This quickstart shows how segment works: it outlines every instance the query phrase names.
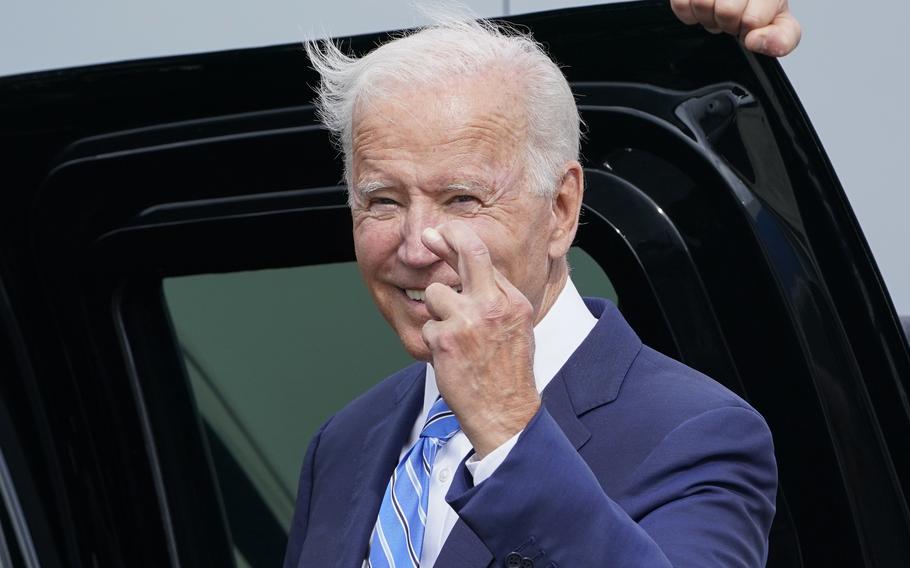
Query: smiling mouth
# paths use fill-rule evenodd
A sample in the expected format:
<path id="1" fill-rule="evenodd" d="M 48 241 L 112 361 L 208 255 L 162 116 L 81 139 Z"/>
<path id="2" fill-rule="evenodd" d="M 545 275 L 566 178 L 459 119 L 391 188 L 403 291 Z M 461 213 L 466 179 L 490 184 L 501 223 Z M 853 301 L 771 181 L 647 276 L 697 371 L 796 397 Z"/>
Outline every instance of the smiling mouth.
<path id="1" fill-rule="evenodd" d="M 402 289 L 408 298 L 413 301 L 421 302 L 425 302 L 425 289 Z M 462 293 L 462 286 L 459 285 L 455 286 L 449 286 L 458 293 Z"/>

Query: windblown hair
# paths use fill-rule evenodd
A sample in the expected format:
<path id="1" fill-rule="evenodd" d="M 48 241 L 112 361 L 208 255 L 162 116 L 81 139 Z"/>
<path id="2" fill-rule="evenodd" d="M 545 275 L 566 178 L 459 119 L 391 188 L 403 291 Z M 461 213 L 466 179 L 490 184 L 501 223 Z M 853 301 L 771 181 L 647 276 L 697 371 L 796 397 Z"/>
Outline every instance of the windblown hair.
<path id="1" fill-rule="evenodd" d="M 523 80 L 527 124 L 526 173 L 530 189 L 540 195 L 555 195 L 564 164 L 578 158 L 582 124 L 569 84 L 559 68 L 531 36 L 502 24 L 468 18 L 458 14 L 434 13 L 432 24 L 397 37 L 359 58 L 344 53 L 330 40 L 305 42 L 305 48 L 313 67 L 321 76 L 316 99 L 317 113 L 344 157 L 345 179 L 349 188 L 353 188 L 352 169 L 352 121 L 355 109 L 387 94 L 394 86 L 404 84 L 430 87 L 435 82 L 454 77 L 466 77 L 490 69 L 506 70 L 513 76 Z"/>

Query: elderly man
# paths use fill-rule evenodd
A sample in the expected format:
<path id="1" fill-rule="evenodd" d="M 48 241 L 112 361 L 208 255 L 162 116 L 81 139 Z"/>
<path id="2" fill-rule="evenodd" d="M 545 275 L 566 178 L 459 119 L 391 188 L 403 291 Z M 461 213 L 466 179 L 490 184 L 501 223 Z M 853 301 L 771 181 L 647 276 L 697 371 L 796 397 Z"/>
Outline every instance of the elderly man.
<path id="1" fill-rule="evenodd" d="M 322 51 L 309 46 L 311 59 L 321 75 L 319 111 L 344 152 L 358 264 L 377 305 L 417 363 L 382 381 L 329 420 L 312 440 L 303 466 L 285 566 L 357 566 L 544 567 L 637 566 L 763 566 L 776 495 L 776 470 L 770 433 L 758 412 L 716 382 L 644 346 L 613 305 L 603 300 L 582 300 L 570 279 L 566 256 L 576 232 L 583 191 L 583 173 L 578 158 L 580 121 L 571 90 L 561 72 L 532 39 L 488 24 L 444 19 L 434 25 L 388 43 L 359 60 L 344 55 L 328 43 Z M 777 55 L 790 51 L 799 39 L 799 27 L 779 1 L 698 1 L 672 3 L 681 20 L 741 35 L 747 46 Z"/>

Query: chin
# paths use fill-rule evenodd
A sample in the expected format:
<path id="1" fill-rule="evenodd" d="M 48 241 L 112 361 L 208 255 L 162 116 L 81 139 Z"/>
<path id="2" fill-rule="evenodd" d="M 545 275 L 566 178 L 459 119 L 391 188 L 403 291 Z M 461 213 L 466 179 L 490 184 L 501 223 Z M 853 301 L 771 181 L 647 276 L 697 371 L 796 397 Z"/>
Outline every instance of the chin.
<path id="1" fill-rule="evenodd" d="M 422 334 L 418 331 L 416 334 L 405 332 L 405 334 L 399 334 L 399 337 L 405 350 L 416 360 L 430 362 L 431 360 L 431 353 L 428 347 L 422 338 Z"/>
<path id="2" fill-rule="evenodd" d="M 431 353 L 422 336 L 422 328 L 424 323 L 429 320 L 428 314 L 417 315 L 404 311 L 380 310 L 392 329 L 396 334 L 405 350 L 416 360 L 423 361 L 431 361 Z"/>
<path id="3" fill-rule="evenodd" d="M 431 361 L 431 353 L 422 336 L 422 325 L 405 318 L 394 321 L 390 321 L 391 326 L 397 335 L 402 345 L 409 355 L 416 360 L 423 361 Z"/>

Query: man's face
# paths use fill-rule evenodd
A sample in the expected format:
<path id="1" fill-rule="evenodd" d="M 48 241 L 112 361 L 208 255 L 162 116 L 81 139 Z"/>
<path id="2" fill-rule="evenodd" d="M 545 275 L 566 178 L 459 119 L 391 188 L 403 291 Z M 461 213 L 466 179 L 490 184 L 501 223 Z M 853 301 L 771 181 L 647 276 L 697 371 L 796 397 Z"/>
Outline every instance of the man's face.
<path id="1" fill-rule="evenodd" d="M 489 74 L 417 89 L 402 87 L 356 110 L 353 125 L 353 231 L 358 265 L 379 309 L 399 335 L 407 351 L 417 359 L 430 360 L 430 354 L 420 332 L 430 315 L 421 300 L 423 291 L 430 283 L 439 282 L 460 289 L 459 274 L 422 244 L 422 230 L 456 219 L 467 223 L 488 246 L 494 266 L 528 298 L 538 314 L 547 291 L 551 267 L 550 243 L 555 223 L 551 198 L 534 195 L 526 185 L 525 167 L 526 121 L 518 84 L 501 74 Z"/>

